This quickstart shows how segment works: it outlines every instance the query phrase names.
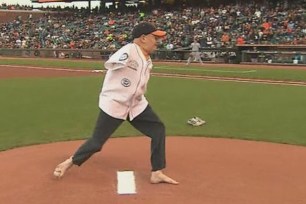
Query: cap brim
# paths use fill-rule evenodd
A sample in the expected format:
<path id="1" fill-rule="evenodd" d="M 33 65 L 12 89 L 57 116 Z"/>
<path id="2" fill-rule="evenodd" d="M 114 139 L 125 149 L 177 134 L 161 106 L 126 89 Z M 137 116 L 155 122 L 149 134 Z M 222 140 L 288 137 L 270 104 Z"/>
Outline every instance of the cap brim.
<path id="1" fill-rule="evenodd" d="M 166 32 L 165 31 L 157 30 L 151 33 L 151 34 L 158 37 L 162 37 L 166 36 Z"/>

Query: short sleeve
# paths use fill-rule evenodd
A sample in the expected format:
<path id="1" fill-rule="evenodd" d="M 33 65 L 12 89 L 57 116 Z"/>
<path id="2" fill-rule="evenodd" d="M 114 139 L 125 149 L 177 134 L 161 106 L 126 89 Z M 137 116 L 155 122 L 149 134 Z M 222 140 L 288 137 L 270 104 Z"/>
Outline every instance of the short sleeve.
<path id="1" fill-rule="evenodd" d="M 127 64 L 129 60 L 130 48 L 129 50 L 130 46 L 128 45 L 126 45 L 116 52 L 105 62 L 104 67 L 109 70 L 114 70 L 122 68 L 124 68 Z"/>

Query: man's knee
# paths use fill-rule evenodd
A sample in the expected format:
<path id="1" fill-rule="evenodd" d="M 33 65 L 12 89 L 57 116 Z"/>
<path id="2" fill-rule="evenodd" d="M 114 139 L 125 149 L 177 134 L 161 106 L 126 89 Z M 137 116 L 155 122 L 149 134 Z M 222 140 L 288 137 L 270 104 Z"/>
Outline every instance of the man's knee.
<path id="1" fill-rule="evenodd" d="M 89 144 L 90 148 L 93 152 L 97 152 L 101 151 L 102 147 L 103 144 L 100 142 L 94 139 L 93 139 L 91 140 L 90 140 Z"/>
<path id="2" fill-rule="evenodd" d="M 157 136 L 161 137 L 165 137 L 165 129 L 166 129 L 164 124 L 162 123 L 161 122 L 157 128 L 155 128 L 156 134 Z"/>

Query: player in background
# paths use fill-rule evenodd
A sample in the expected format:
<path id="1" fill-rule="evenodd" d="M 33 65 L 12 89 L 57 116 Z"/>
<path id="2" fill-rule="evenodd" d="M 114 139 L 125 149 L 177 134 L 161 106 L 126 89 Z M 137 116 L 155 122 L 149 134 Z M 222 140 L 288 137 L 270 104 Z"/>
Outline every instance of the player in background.
<path id="1" fill-rule="evenodd" d="M 202 65 L 203 63 L 201 58 L 201 54 L 200 50 L 201 46 L 197 39 L 195 37 L 194 40 L 191 44 L 190 47 L 191 48 L 191 52 L 189 58 L 188 57 L 186 65 L 189 65 L 192 59 L 197 62 L 198 60 Z"/>

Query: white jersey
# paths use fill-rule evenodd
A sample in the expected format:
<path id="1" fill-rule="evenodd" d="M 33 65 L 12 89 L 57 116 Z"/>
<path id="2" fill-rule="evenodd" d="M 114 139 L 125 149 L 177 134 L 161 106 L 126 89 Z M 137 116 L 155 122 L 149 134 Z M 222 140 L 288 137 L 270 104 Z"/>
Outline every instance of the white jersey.
<path id="1" fill-rule="evenodd" d="M 146 91 L 147 85 L 152 67 L 152 63 L 151 58 L 146 59 L 138 45 L 134 43 L 130 43 L 123 47 L 111 56 L 109 60 L 106 61 L 104 65 L 107 70 L 100 95 L 99 100 L 99 107 L 107 114 L 115 118 L 127 120 L 128 115 L 130 120 L 131 120 L 141 113 L 147 107 L 148 103 L 144 95 Z"/>
<path id="2" fill-rule="evenodd" d="M 194 43 L 191 43 L 191 49 L 193 52 L 197 52 L 200 51 L 201 46 L 200 43 L 196 42 L 192 42 Z"/>

